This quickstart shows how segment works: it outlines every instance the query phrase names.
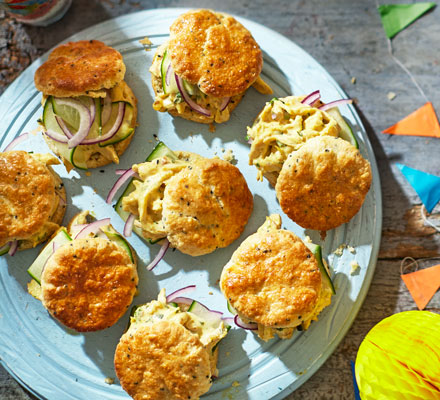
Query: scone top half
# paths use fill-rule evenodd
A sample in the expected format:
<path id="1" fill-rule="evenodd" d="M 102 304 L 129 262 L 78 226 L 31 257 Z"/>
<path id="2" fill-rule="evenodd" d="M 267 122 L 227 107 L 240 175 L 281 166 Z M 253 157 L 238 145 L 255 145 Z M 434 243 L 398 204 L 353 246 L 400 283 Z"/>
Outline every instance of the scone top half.
<path id="1" fill-rule="evenodd" d="M 223 122 L 229 119 L 229 115 L 241 99 L 247 89 L 253 84 L 263 93 L 272 93 L 271 88 L 260 79 L 263 62 L 262 52 L 249 31 L 231 16 L 204 9 L 190 11 L 178 17 L 170 28 L 170 39 L 157 50 L 151 69 L 153 86 L 156 96 L 153 108 L 159 111 L 167 111 L 174 115 L 202 123 Z"/>
<path id="2" fill-rule="evenodd" d="M 28 153 L 24 151 L 8 151 L 0 153 L 0 255 L 12 250 L 11 247 L 22 249 L 31 248 L 46 240 L 59 228 L 65 213 L 66 205 L 66 195 L 63 182 L 50 165 L 60 164 L 55 157 L 49 154 Z"/>
<path id="3" fill-rule="evenodd" d="M 93 168 L 113 162 L 118 163 L 119 157 L 125 150 L 130 142 L 136 125 L 137 109 L 135 96 L 123 79 L 126 71 L 120 52 L 95 39 L 88 41 L 70 42 L 59 46 L 50 53 L 48 60 L 39 67 L 35 74 L 34 79 L 36 88 L 43 93 L 43 115 L 41 120 L 48 145 L 64 162 L 68 171 L 74 167 L 81 169 Z"/>
<path id="4" fill-rule="evenodd" d="M 216 367 L 218 355 L 218 344 L 227 334 L 228 328 L 219 316 L 207 314 L 207 310 L 195 301 L 184 304 L 178 303 L 179 297 L 173 302 L 168 302 L 163 288 L 157 299 L 138 307 L 131 318 L 129 329 L 121 338 L 116 350 L 114 359 L 116 374 L 119 379 L 124 390 L 135 399 L 191 399 L 196 400 L 210 389 L 213 379 L 219 375 Z M 186 297 L 182 300 L 191 300 Z"/>
<path id="5" fill-rule="evenodd" d="M 340 138 L 328 136 L 317 136 L 309 140 L 300 148 L 289 155 L 282 168 L 275 186 L 277 197 L 284 212 L 295 222 L 303 228 L 317 230 L 323 233 L 350 221 L 358 212 L 363 204 L 372 182 L 372 175 L 370 163 L 361 155 L 360 151 L 348 142 Z"/>
<path id="6" fill-rule="evenodd" d="M 251 214 L 253 206 L 253 197 L 242 174 L 236 166 L 217 158 L 208 159 L 193 153 L 178 151 L 172 151 L 160 142 L 145 163 L 133 165 L 132 169 L 137 175 L 126 189 L 116 205 L 116 210 L 125 220 L 130 213 L 135 217 L 134 230 L 152 243 L 165 239 L 169 241 L 171 246 L 186 254 L 197 256 L 210 253 L 216 249 L 226 247 L 241 235 Z"/>
<path id="7" fill-rule="evenodd" d="M 270 340 L 275 334 L 284 339 L 290 338 L 295 329 L 307 329 L 312 320 L 316 320 L 319 313 L 331 302 L 332 284 L 326 272 L 322 271 L 323 266 L 319 265 L 316 257 L 300 239 L 290 231 L 280 229 L 281 220 L 279 215 L 271 215 L 255 234 L 248 237 L 233 254 L 231 259 L 221 272 L 220 287 L 232 308 L 245 323 L 255 323 L 258 334 L 263 340 Z"/>
<path id="8" fill-rule="evenodd" d="M 112 228 L 108 219 L 89 222 L 91 217 L 87 210 L 75 216 L 68 228 L 60 228 L 27 271 L 34 278 L 28 285 L 29 292 L 35 297 L 40 300 L 52 316 L 64 325 L 79 332 L 95 331 L 107 328 L 115 324 L 130 306 L 138 285 L 137 263 L 134 251 L 122 236 Z"/>

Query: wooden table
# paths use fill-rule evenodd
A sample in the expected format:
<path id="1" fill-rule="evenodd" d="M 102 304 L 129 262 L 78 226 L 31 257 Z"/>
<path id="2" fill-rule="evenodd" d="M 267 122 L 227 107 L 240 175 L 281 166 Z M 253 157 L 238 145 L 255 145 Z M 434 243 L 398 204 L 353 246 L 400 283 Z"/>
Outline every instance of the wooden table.
<path id="1" fill-rule="evenodd" d="M 395 166 L 396 161 L 440 176 L 440 139 L 383 135 L 381 131 L 423 105 L 425 101 L 408 76 L 393 60 L 388 53 L 386 40 L 374 0 L 300 0 L 245 1 L 235 0 L 224 0 L 219 8 L 217 1 L 194 2 L 179 0 L 170 1 L 76 0 L 63 20 L 46 28 L 24 26 L 0 14 L 0 93 L 30 63 L 61 40 L 85 28 L 113 17 L 149 8 L 203 5 L 208 8 L 213 8 L 254 20 L 288 37 L 306 50 L 322 64 L 356 103 L 374 150 L 379 167 L 383 198 L 383 228 L 381 245 L 375 275 L 366 299 L 352 327 L 335 352 L 314 376 L 286 399 L 354 399 L 349 360 L 354 360 L 359 344 L 370 328 L 382 319 L 396 312 L 417 309 L 400 277 L 400 261 L 408 255 L 417 259 L 439 256 L 440 237 L 434 229 L 424 224 L 420 216 L 420 200 Z M 436 8 L 393 39 L 394 55 L 408 67 L 434 106 L 440 111 L 440 54 L 437 49 L 440 35 L 440 7 Z M 0 398 L 4 400 L 25 400 L 34 399 L 0 366 Z M 437 293 L 426 309 L 440 313 L 440 294 Z M 396 96 L 392 101 L 387 97 L 392 91 Z M 434 261 L 425 261 L 422 265 L 432 265 Z"/>

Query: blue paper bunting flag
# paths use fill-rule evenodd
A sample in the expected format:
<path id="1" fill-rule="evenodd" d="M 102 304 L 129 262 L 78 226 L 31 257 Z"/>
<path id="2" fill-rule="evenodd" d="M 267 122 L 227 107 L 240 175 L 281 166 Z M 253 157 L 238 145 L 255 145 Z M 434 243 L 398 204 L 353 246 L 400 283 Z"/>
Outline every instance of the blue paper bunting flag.
<path id="1" fill-rule="evenodd" d="M 440 199 L 440 177 L 417 170 L 406 166 L 401 164 L 396 164 L 402 173 L 417 193 L 424 205 L 428 213 L 431 213 L 433 209 Z"/>

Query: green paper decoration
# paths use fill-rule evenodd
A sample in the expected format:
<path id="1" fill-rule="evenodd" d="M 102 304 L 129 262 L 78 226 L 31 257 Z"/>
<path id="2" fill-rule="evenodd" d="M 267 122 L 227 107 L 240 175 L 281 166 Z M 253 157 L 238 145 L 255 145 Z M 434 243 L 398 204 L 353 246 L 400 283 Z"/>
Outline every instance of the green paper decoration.
<path id="1" fill-rule="evenodd" d="M 422 3 L 406 4 L 380 5 L 378 9 L 385 32 L 388 38 L 392 38 L 401 31 L 429 10 L 436 6 L 436 3 L 432 2 L 420 2 Z"/>

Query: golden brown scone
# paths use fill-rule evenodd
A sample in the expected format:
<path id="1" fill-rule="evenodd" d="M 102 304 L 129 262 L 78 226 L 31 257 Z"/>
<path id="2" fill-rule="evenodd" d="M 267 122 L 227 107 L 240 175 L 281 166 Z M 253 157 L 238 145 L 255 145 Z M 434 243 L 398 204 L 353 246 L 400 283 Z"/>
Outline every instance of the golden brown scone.
<path id="1" fill-rule="evenodd" d="M 347 222 L 360 210 L 371 184 L 372 177 L 370 163 L 362 157 L 358 149 L 343 139 L 327 136 L 321 136 L 310 139 L 298 150 L 291 153 L 283 166 L 276 185 L 276 193 L 283 211 L 295 222 L 304 228 L 318 230 L 324 232 Z"/>
<path id="2" fill-rule="evenodd" d="M 19 249 L 34 247 L 45 240 L 57 230 L 64 216 L 66 205 L 66 193 L 60 178 L 49 165 L 59 163 L 52 155 L 46 155 L 30 154 L 24 151 L 9 151 L 0 153 L 0 247 L 9 241 L 20 240 Z"/>
<path id="3" fill-rule="evenodd" d="M 152 324 L 140 324 L 135 330 L 131 329 L 123 335 L 116 349 L 114 361 L 116 373 L 124 390 L 136 400 L 186 400 L 190 399 L 195 400 L 208 391 L 211 385 L 211 371 L 209 355 L 197 336 L 181 325 L 170 321 L 162 321 Z"/>
<path id="4" fill-rule="evenodd" d="M 80 332 L 101 330 L 110 327 L 124 314 L 131 303 L 136 290 L 138 279 L 136 266 L 131 260 L 127 252 L 121 247 L 106 239 L 97 237 L 91 238 L 77 239 L 58 248 L 48 260 L 41 277 L 42 301 L 52 316 L 68 327 Z"/>
<path id="5" fill-rule="evenodd" d="M 321 292 L 322 281 L 316 258 L 299 238 L 290 231 L 278 229 L 265 229 L 264 225 L 258 232 L 248 237 L 233 254 L 231 259 L 222 271 L 220 283 L 221 290 L 232 306 L 240 315 L 252 321 L 270 328 L 290 328 L 300 325 L 314 310 Z"/>
<path id="6" fill-rule="evenodd" d="M 106 92 L 102 89 L 108 89 L 114 86 L 124 78 L 126 68 L 123 62 L 121 54 L 116 50 L 107 46 L 103 42 L 96 40 L 85 40 L 76 42 L 70 42 L 59 46 L 51 52 L 47 61 L 39 67 L 34 76 L 35 85 L 37 89 L 47 95 L 52 95 L 58 97 L 74 97 L 84 95 L 92 97 L 104 97 Z"/>
<path id="7" fill-rule="evenodd" d="M 244 178 L 238 168 L 223 160 L 201 158 L 171 178 L 165 188 L 163 204 L 163 220 L 170 244 L 184 253 L 195 256 L 209 253 L 218 248 L 225 247 L 237 239 L 244 229 L 252 211 L 253 205 L 253 198 Z"/>
<path id="8" fill-rule="evenodd" d="M 155 109 L 162 112 L 168 111 L 171 115 L 181 117 L 185 119 L 200 123 L 210 124 L 214 122 L 216 116 L 214 113 L 210 116 L 206 116 L 191 109 L 186 103 L 181 103 L 185 105 L 184 109 L 180 112 L 175 108 L 168 109 L 166 108 L 160 108 L 160 102 L 155 102 L 157 105 Z M 152 86 L 155 92 L 156 97 L 164 94 L 161 76 L 153 74 L 151 76 Z M 226 108 L 229 114 L 235 109 L 242 99 L 245 93 L 241 93 L 233 96 Z M 157 68 L 161 68 L 159 66 L 161 62 L 166 45 L 166 43 L 158 48 L 153 60 L 153 65 L 158 64 Z"/>
<path id="9" fill-rule="evenodd" d="M 193 84 L 197 84 L 204 93 L 218 97 L 229 97 L 243 92 L 252 85 L 261 72 L 263 61 L 261 50 L 249 31 L 231 16 L 204 9 L 190 11 L 178 17 L 170 27 L 170 39 L 168 45 L 173 69 L 179 76 Z"/>

